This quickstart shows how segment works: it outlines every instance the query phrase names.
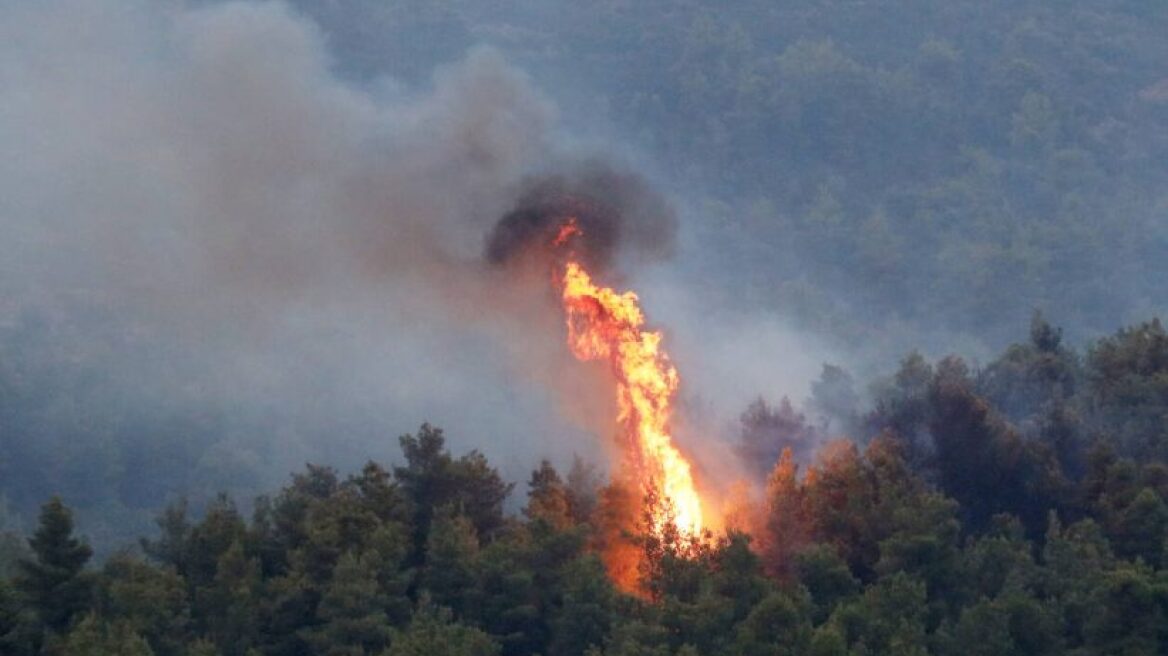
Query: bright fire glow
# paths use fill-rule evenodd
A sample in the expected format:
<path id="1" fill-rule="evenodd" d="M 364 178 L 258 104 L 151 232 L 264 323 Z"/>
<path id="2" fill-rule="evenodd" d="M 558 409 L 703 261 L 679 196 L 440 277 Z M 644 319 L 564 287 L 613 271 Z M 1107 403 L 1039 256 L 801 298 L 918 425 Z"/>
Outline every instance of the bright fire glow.
<path id="1" fill-rule="evenodd" d="M 644 316 L 639 307 L 637 295 L 630 290 L 620 294 L 611 288 L 598 286 L 580 263 L 570 257 L 559 280 L 567 321 L 569 346 L 577 359 L 609 361 L 617 382 L 618 421 L 628 442 L 626 454 L 644 486 L 655 485 L 673 508 L 672 523 L 682 535 L 698 536 L 702 527 L 702 510 L 689 463 L 673 443 L 670 431 L 672 408 L 680 377 L 661 347 L 662 333 L 643 329 Z M 553 243 L 559 247 L 582 232 L 573 219 L 562 226 Z M 661 530 L 667 517 L 655 517 L 655 529 Z"/>

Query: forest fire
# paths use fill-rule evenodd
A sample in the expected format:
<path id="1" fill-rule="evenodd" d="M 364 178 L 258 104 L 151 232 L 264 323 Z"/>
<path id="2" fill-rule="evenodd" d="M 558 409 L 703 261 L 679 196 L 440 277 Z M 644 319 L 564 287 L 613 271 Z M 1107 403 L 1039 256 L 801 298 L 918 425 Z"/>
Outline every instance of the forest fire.
<path id="1" fill-rule="evenodd" d="M 616 381 L 618 414 L 625 465 L 644 491 L 658 490 L 665 503 L 662 507 L 651 509 L 653 528 L 659 531 L 670 521 L 682 536 L 699 536 L 703 525 L 701 501 L 695 487 L 690 464 L 672 442 L 670 423 L 679 377 L 666 352 L 661 349 L 662 333 L 643 329 L 645 320 L 634 291 L 618 293 L 614 289 L 597 285 L 582 264 L 569 249 L 562 273 L 556 272 L 555 279 L 560 289 L 568 326 L 568 343 L 574 355 L 582 361 L 600 360 L 609 362 Z M 574 218 L 559 227 L 552 246 L 562 248 L 584 233 Z"/>

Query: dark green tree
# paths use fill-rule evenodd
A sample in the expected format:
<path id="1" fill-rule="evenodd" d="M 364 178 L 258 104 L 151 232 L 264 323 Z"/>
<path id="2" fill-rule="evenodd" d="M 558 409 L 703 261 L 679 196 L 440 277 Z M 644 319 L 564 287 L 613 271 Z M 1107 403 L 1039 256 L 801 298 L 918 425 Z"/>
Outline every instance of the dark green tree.
<path id="1" fill-rule="evenodd" d="M 53 653 L 70 656 L 156 656 L 148 642 L 127 624 L 119 622 L 109 623 L 92 614 L 86 616 L 67 634 Z"/>
<path id="2" fill-rule="evenodd" d="M 426 561 L 420 573 L 420 588 L 426 592 L 435 604 L 452 610 L 459 620 L 477 615 L 479 593 L 475 571 L 481 547 L 471 521 L 448 507 L 438 514 L 430 525 L 426 553 Z"/>
<path id="3" fill-rule="evenodd" d="M 385 611 L 386 603 L 379 588 L 376 571 L 370 560 L 348 552 L 341 556 L 334 570 L 332 579 L 322 595 L 317 611 L 321 624 L 305 631 L 307 640 L 317 653 L 329 656 L 362 656 L 378 654 L 388 645 L 392 630 Z"/>
<path id="4" fill-rule="evenodd" d="M 923 583 L 903 573 L 898 573 L 880 580 L 866 589 L 861 597 L 842 605 L 832 614 L 829 623 L 854 653 L 893 656 L 913 655 L 922 656 L 926 655 L 926 591 Z"/>
<path id="5" fill-rule="evenodd" d="M 73 534 L 72 514 L 58 497 L 54 497 L 42 507 L 38 528 L 29 542 L 35 558 L 18 561 L 20 570 L 15 580 L 17 587 L 27 600 L 39 620 L 48 630 L 60 633 L 66 630 L 75 616 L 87 610 L 91 602 L 92 580 L 83 570 L 92 555 L 92 549 Z"/>
<path id="6" fill-rule="evenodd" d="M 159 568 L 128 554 L 118 554 L 108 560 L 103 568 L 99 582 L 97 607 L 102 617 L 130 628 L 147 641 L 157 656 L 181 656 L 184 652 L 184 645 L 191 637 L 191 611 L 185 582 L 171 567 Z"/>
<path id="7" fill-rule="evenodd" d="M 162 564 L 170 566 L 178 573 L 185 576 L 188 571 L 189 542 L 191 531 L 191 525 L 187 515 L 188 511 L 188 502 L 183 498 L 166 506 L 161 514 L 155 521 L 160 531 L 160 536 L 154 540 L 143 538 L 139 541 L 143 551 L 149 556 Z"/>
<path id="8" fill-rule="evenodd" d="M 434 607 L 424 599 L 416 611 L 408 628 L 394 633 L 390 647 L 381 656 L 434 656 L 438 654 L 445 656 L 497 656 L 500 652 L 500 647 L 490 636 L 478 629 L 453 621 L 448 610 Z"/>
<path id="9" fill-rule="evenodd" d="M 553 612 L 550 620 L 552 637 L 547 653 L 551 656 L 581 656 L 588 648 L 602 645 L 609 634 L 614 618 L 616 593 L 599 558 L 592 556 L 586 556 L 569 563 L 562 575 L 560 604 Z"/>
<path id="10" fill-rule="evenodd" d="M 400 442 L 406 461 L 405 467 L 394 467 L 394 475 L 413 508 L 412 522 L 415 532 L 415 564 L 421 562 L 431 521 L 438 509 L 445 506 L 452 506 L 470 520 L 481 540 L 490 540 L 504 524 L 502 505 L 512 488 L 512 484 L 506 484 L 480 453 L 474 451 L 455 460 L 445 448 L 445 440 L 441 429 L 423 423 L 416 435 L 402 435 Z"/>
<path id="11" fill-rule="evenodd" d="M 246 554 L 241 542 L 235 541 L 219 557 L 212 582 L 196 591 L 196 620 L 225 656 L 242 656 L 261 639 L 258 629 L 260 600 L 262 592 L 259 561 Z"/>
<path id="12" fill-rule="evenodd" d="M 233 501 L 225 494 L 220 494 L 209 504 L 201 521 L 191 527 L 186 543 L 186 553 L 181 556 L 186 568 L 182 571 L 190 584 L 196 588 L 208 586 L 216 579 L 218 562 L 231 546 L 238 543 L 242 545 L 246 538 L 246 526 Z"/>
<path id="13" fill-rule="evenodd" d="M 748 616 L 737 626 L 734 639 L 733 653 L 742 656 L 795 656 L 806 653 L 810 646 L 812 635 L 811 612 L 809 601 L 799 596 L 781 593 L 772 593 L 754 606 Z"/>
<path id="14" fill-rule="evenodd" d="M 1151 565 L 1158 566 L 1163 565 L 1165 542 L 1168 538 L 1168 507 L 1157 493 L 1152 488 L 1144 487 L 1131 502 L 1112 518 L 1111 542 L 1117 554 L 1127 557 L 1139 557 Z"/>
<path id="15" fill-rule="evenodd" d="M 9 654 L 13 656 L 31 656 L 35 642 L 35 631 L 34 620 L 24 608 L 15 590 L 7 579 L 0 579 L 0 653 Z"/>

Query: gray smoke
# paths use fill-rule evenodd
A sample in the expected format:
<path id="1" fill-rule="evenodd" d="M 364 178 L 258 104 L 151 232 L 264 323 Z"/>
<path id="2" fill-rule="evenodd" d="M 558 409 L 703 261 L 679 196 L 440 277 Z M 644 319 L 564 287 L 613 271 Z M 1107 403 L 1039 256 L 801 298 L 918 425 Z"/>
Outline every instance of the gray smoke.
<path id="1" fill-rule="evenodd" d="M 530 177 L 556 159 L 556 109 L 492 50 L 475 50 L 418 89 L 383 80 L 357 85 L 334 75 L 324 36 L 315 25 L 280 3 L 233 2 L 191 8 L 179 2 L 85 1 L 56 3 L 18 2 L 0 5 L 0 227 L 0 334 L 6 354 L 21 353 L 21 380 L 45 380 L 41 389 L 18 391 L 45 400 L 43 411 L 14 406 L 20 395 L 9 395 L 3 438 L 5 491 L 23 511 L 52 492 L 107 507 L 143 508 L 143 516 L 121 517 L 126 531 L 146 525 L 160 496 L 235 491 L 242 497 L 269 488 L 308 459 L 349 467 L 370 456 L 386 462 L 397 457 L 396 436 L 428 420 L 446 427 L 454 451 L 481 448 L 513 479 L 524 479 L 534 457 L 569 458 L 581 430 L 564 418 L 549 379 L 566 359 L 558 319 L 546 312 L 546 286 L 494 272 L 481 259 L 484 236 Z M 574 399 L 569 415 L 594 416 L 588 374 L 562 384 Z"/>
<path id="2" fill-rule="evenodd" d="M 419 86 L 388 78 L 353 81 L 337 72 L 326 33 L 283 3 L 78 0 L 50 3 L 21 0 L 0 4 L 0 231 L 0 354 L 21 359 L 0 362 L 24 387 L 0 399 L 0 482 L 19 513 L 58 491 L 112 525 L 86 527 L 95 541 L 116 544 L 128 533 L 147 531 L 160 499 L 226 490 L 242 498 L 269 489 L 308 460 L 352 468 L 366 458 L 396 459 L 396 436 L 428 420 L 445 427 L 453 450 L 482 449 L 510 480 L 522 480 L 540 456 L 564 463 L 575 452 L 601 460 L 615 410 L 606 370 L 578 364 L 564 346 L 562 321 L 546 271 L 510 266 L 570 213 L 582 224 L 584 255 L 592 265 L 630 274 L 632 262 L 658 260 L 678 249 L 692 263 L 703 245 L 682 243 L 673 205 L 643 177 L 567 142 L 557 124 L 558 109 L 496 51 L 475 48 Z M 637 272 L 649 315 L 678 331 L 666 336 L 692 391 L 723 406 L 721 382 L 730 380 L 729 417 L 778 373 L 700 357 L 713 352 L 762 363 L 742 338 L 779 344 L 770 331 L 745 332 L 748 321 L 723 321 L 717 305 L 691 298 L 692 279 Z"/>

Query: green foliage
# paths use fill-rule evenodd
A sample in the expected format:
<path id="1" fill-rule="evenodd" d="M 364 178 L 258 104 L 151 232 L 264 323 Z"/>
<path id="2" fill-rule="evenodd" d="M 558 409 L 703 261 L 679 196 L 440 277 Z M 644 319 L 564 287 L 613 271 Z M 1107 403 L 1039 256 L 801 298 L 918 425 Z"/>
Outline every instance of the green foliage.
<path id="1" fill-rule="evenodd" d="M 86 610 L 91 602 L 91 578 L 82 570 L 92 555 L 90 547 L 73 535 L 73 522 L 71 513 L 58 497 L 54 497 L 42 507 L 38 528 L 29 542 L 35 558 L 18 561 L 20 570 L 15 579 L 16 586 L 28 601 L 38 620 L 48 631 L 65 632 L 74 616 Z"/>
<path id="2" fill-rule="evenodd" d="M 444 448 L 445 441 L 441 430 L 424 423 L 416 435 L 402 435 L 400 442 L 407 466 L 394 468 L 394 476 L 413 508 L 412 522 L 415 530 L 416 562 L 420 561 L 425 545 L 430 523 L 438 511 L 447 506 L 455 508 L 471 522 L 479 539 L 490 540 L 503 526 L 502 504 L 514 485 L 505 483 L 480 453 L 473 451 L 455 460 Z"/>
<path id="3" fill-rule="evenodd" d="M 867 588 L 860 598 L 842 605 L 832 614 L 829 620 L 852 651 L 864 650 L 860 653 L 895 655 L 926 654 L 926 596 L 924 584 L 903 573 L 896 573 Z"/>
<path id="4" fill-rule="evenodd" d="M 1013 593 L 997 599 L 984 599 L 963 609 L 959 619 L 951 633 L 945 630 L 941 632 L 938 652 L 944 654 L 967 654 L 979 656 L 1023 656 L 1061 653 L 1058 628 L 1046 609 L 1035 599 L 1017 593 Z"/>
<path id="5" fill-rule="evenodd" d="M 319 653 L 337 656 L 360 656 L 378 653 L 388 644 L 392 630 L 385 611 L 386 601 L 381 598 L 375 569 L 371 560 L 346 552 L 338 561 L 332 573 L 332 579 L 322 595 L 317 609 L 320 625 L 307 631 L 307 642 Z"/>
<path id="6" fill-rule="evenodd" d="M 1165 615 L 1168 610 L 1168 588 L 1162 576 L 1156 576 L 1147 567 L 1125 564 L 1104 575 L 1100 585 L 1091 591 L 1091 612 L 1083 628 L 1087 647 L 1099 653 L 1153 653 L 1163 649 L 1167 636 L 1164 625 Z"/>
<path id="7" fill-rule="evenodd" d="M 119 554 L 107 561 L 100 576 L 97 606 L 101 616 L 131 629 L 147 641 L 158 656 L 179 656 L 185 652 L 183 646 L 191 636 L 191 612 L 185 580 L 172 569 L 156 567 L 128 554 Z"/>
<path id="8" fill-rule="evenodd" d="M 154 653 L 145 639 L 132 630 L 128 625 L 120 623 L 110 624 L 100 620 L 95 615 L 87 615 L 69 632 L 59 644 L 46 648 L 49 653 L 73 656 L 154 656 Z"/>
<path id="9" fill-rule="evenodd" d="M 24 656 L 32 654 L 36 639 L 34 622 L 30 615 L 22 606 L 20 598 L 7 579 L 0 579 L 0 652 L 14 656 Z"/>
<path id="10" fill-rule="evenodd" d="M 822 0 L 664 4 L 656 2 L 542 3 L 292 0 L 297 12 L 320 22 L 337 69 L 353 84 L 385 79 L 425 84 L 433 65 L 458 59 L 472 42 L 493 45 L 557 100 L 570 125 L 606 124 L 700 207 L 687 229 L 693 286 L 740 307 L 776 309 L 820 334 L 888 356 L 917 345 L 932 353 L 952 348 L 981 355 L 1006 343 L 1035 306 L 1066 323 L 1066 344 L 1104 333 L 1134 315 L 1164 307 L 1165 125 L 1166 11 L 1153 0 L 982 3 L 975 0 L 875 2 L 841 6 Z M 8 303 L 1 332 L 0 403 L 3 488 L 18 511 L 26 514 L 58 491 L 105 520 L 101 536 L 140 532 L 158 500 L 177 490 L 203 491 L 251 485 L 266 453 L 278 451 L 287 432 L 225 402 L 209 410 L 196 391 L 220 379 L 185 361 L 203 359 L 201 348 L 174 354 L 172 345 L 101 295 L 67 291 L 54 298 Z M 1151 377 L 1132 385 L 1105 378 L 1095 408 L 1133 450 L 1161 449 L 1164 436 L 1142 427 L 1162 423 Z M 1036 381 L 1000 370 L 1002 386 L 978 391 L 1009 418 L 1033 401 L 1008 392 Z M 1123 412 L 1119 391 L 1143 395 L 1147 412 Z M 822 407 L 807 415 L 819 429 Z M 258 433 L 241 447 L 238 432 Z"/>
<path id="11" fill-rule="evenodd" d="M 806 653 L 809 648 L 812 636 L 812 625 L 803 601 L 781 593 L 773 593 L 756 604 L 747 616 L 737 627 L 733 652 L 742 656 L 763 656 L 767 655 L 792 656 Z"/>
<path id="12" fill-rule="evenodd" d="M 575 559 L 564 568 L 560 585 L 562 595 L 558 606 L 554 609 L 550 622 L 552 638 L 548 650 L 549 656 L 580 656 L 588 649 L 602 645 L 609 634 L 617 614 L 616 593 L 599 559 L 594 556 Z"/>
<path id="13" fill-rule="evenodd" d="M 451 507 L 433 518 L 426 548 L 426 561 L 421 571 L 420 585 L 430 596 L 437 605 L 451 609 L 459 618 L 477 611 L 478 601 L 475 583 L 475 569 L 479 557 L 480 545 L 472 523 L 465 516 L 455 513 Z"/>
<path id="14" fill-rule="evenodd" d="M 451 656 L 495 656 L 500 653 L 500 647 L 490 636 L 478 629 L 453 622 L 448 611 L 424 604 L 415 613 L 408 628 L 393 635 L 390 648 L 383 652 L 380 656 L 430 656 L 436 654 Z"/>
<path id="15" fill-rule="evenodd" d="M 1123 329 L 1113 336 L 1100 340 L 1088 352 L 1089 407 L 1106 429 L 1113 434 L 1116 445 L 1123 452 L 1138 458 L 1154 457 L 1163 461 L 1168 455 L 1168 347 L 1168 333 L 1157 318 L 1150 322 Z"/>
<path id="16" fill-rule="evenodd" d="M 258 559 L 246 555 L 241 542 L 235 541 L 223 552 L 216 563 L 214 578 L 208 585 L 196 589 L 194 603 L 206 632 L 225 656 L 245 656 L 246 651 L 253 646 L 257 636 L 256 627 L 262 592 L 260 570 Z"/>
<path id="17" fill-rule="evenodd" d="M 839 556 L 835 549 L 821 544 L 817 544 L 807 548 L 796 556 L 798 580 L 807 589 L 815 606 L 814 619 L 818 622 L 825 620 L 840 603 L 859 593 L 862 585 L 853 575 L 846 561 Z"/>
<path id="18" fill-rule="evenodd" d="M 758 528 L 689 537 L 673 528 L 671 501 L 625 480 L 601 485 L 594 470 L 577 459 L 566 481 L 546 460 L 533 471 L 523 512 L 506 516 L 501 501 L 511 488 L 479 454 L 457 458 L 446 452 L 441 432 L 429 426 L 402 440 L 407 461 L 391 471 L 372 462 L 347 479 L 330 468 L 310 465 L 274 496 L 257 499 L 250 522 L 222 495 L 194 518 L 181 501 L 162 512 L 157 537 L 140 542 L 151 562 L 123 552 L 88 571 L 89 549 L 73 535 L 71 513 L 56 499 L 46 505 L 29 553 L 11 581 L 0 579 L 0 646 L 13 655 L 114 653 L 192 656 L 479 654 L 494 656 L 892 655 L 1160 653 L 1168 642 L 1168 503 L 1168 463 L 1106 433 L 1091 431 L 1115 426 L 1100 402 L 1099 354 L 1080 362 L 1053 327 L 1035 315 L 1028 344 L 1015 345 L 981 372 L 954 358 L 931 364 L 916 354 L 905 359 L 896 375 L 875 388 L 875 408 L 852 426 L 869 431 L 862 442 L 840 440 L 820 445 L 814 461 L 802 468 L 790 447 L 780 450 L 759 505 L 746 504 L 734 525 Z M 1108 350 L 1108 371 L 1156 371 L 1155 352 L 1121 357 Z M 792 417 L 793 410 L 754 404 L 757 417 Z M 1123 330 L 1105 349 L 1136 349 Z M 1148 398 L 1138 394 L 1106 401 L 1143 407 Z M 783 436 L 757 437 L 761 454 Z"/>

